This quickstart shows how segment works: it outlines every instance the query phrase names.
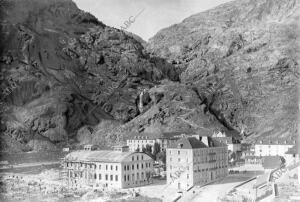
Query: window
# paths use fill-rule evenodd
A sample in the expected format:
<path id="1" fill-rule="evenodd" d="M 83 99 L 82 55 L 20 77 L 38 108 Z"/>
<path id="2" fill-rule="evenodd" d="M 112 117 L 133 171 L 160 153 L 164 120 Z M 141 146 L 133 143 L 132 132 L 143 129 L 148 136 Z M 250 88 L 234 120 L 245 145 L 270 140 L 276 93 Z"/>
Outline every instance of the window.
<path id="1" fill-rule="evenodd" d="M 97 179 L 97 175 L 95 173 L 94 175 L 94 179 Z"/>
<path id="2" fill-rule="evenodd" d="M 141 165 L 142 170 L 144 166 L 143 167 L 143 162 Z"/>
<path id="3" fill-rule="evenodd" d="M 116 172 L 118 170 L 118 166 L 116 165 L 115 169 L 116 167 Z"/>
<path id="4" fill-rule="evenodd" d="M 143 160 L 143 155 L 141 155 L 141 159 Z"/>
<path id="5" fill-rule="evenodd" d="M 111 170 L 113 170 L 113 165 L 111 165 Z"/>
<path id="6" fill-rule="evenodd" d="M 137 173 L 137 180 L 139 180 L 139 173 Z"/>
<path id="7" fill-rule="evenodd" d="M 180 155 L 180 151 L 178 151 L 178 155 Z"/>
<path id="8" fill-rule="evenodd" d="M 132 156 L 132 161 L 134 161 L 134 156 Z"/>
<path id="9" fill-rule="evenodd" d="M 124 175 L 124 181 L 126 181 L 126 175 Z"/>
<path id="10" fill-rule="evenodd" d="M 129 175 L 127 175 L 127 179 L 129 182 L 130 178 L 129 180 Z"/>
<path id="11" fill-rule="evenodd" d="M 134 170 L 134 165 L 132 165 L 132 170 Z"/>
<path id="12" fill-rule="evenodd" d="M 108 170 L 108 165 L 106 165 L 106 170 Z"/>
<path id="13" fill-rule="evenodd" d="M 129 165 L 127 165 L 127 170 L 129 170 Z"/>
<path id="14" fill-rule="evenodd" d="M 139 156 L 137 156 L 137 162 L 139 160 Z"/>
<path id="15" fill-rule="evenodd" d="M 110 175 L 110 181 L 113 181 L 113 175 Z"/>
<path id="16" fill-rule="evenodd" d="M 99 174 L 99 180 L 101 180 L 101 174 Z"/>
<path id="17" fill-rule="evenodd" d="M 99 169 L 101 169 L 101 164 L 99 164 Z"/>
<path id="18" fill-rule="evenodd" d="M 134 181 L 134 174 L 132 174 L 132 181 Z"/>
<path id="19" fill-rule="evenodd" d="M 178 162 L 180 162 L 180 158 L 178 158 Z"/>
<path id="20" fill-rule="evenodd" d="M 108 175 L 106 173 L 105 178 L 106 182 L 108 179 Z"/>
<path id="21" fill-rule="evenodd" d="M 126 172 L 126 165 L 124 165 L 124 169 Z"/>
<path id="22" fill-rule="evenodd" d="M 137 164 L 137 169 L 139 169 L 139 164 Z"/>
<path id="23" fill-rule="evenodd" d="M 115 175 L 115 181 L 118 181 L 118 175 Z"/>

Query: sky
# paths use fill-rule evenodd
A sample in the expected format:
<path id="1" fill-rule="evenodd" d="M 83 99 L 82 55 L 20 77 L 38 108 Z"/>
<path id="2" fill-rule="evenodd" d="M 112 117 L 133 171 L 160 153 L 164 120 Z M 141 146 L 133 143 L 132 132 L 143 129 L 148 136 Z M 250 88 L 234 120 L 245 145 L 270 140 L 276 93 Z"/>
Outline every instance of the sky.
<path id="1" fill-rule="evenodd" d="M 179 23 L 189 16 L 214 7 L 231 0 L 74 0 L 79 8 L 92 14 L 105 24 L 117 28 L 126 27 L 124 23 L 127 21 L 131 20 L 132 22 L 125 30 L 138 35 L 146 41 L 157 33 L 160 29 L 168 27 L 174 24 Z"/>

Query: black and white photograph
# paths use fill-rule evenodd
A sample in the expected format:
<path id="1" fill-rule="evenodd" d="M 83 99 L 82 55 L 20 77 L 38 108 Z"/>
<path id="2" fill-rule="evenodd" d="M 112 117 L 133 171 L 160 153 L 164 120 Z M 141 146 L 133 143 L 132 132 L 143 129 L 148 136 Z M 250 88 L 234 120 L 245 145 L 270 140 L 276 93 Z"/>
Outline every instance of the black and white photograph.
<path id="1" fill-rule="evenodd" d="M 0 0 L 0 202 L 300 202 L 300 29 L 300 0 Z"/>

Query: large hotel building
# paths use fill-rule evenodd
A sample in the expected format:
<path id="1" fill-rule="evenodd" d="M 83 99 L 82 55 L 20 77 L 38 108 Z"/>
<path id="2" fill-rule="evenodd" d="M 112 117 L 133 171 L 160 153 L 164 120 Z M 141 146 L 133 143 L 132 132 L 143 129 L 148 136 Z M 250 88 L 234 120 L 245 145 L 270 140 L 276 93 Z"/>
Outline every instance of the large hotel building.
<path id="1" fill-rule="evenodd" d="M 103 188 L 107 187 L 112 188 L 127 188 L 146 185 L 152 182 L 153 164 L 153 160 L 148 154 L 137 152 L 129 152 L 128 146 L 120 146 L 113 149 L 115 150 L 98 150 L 94 151 L 88 150 L 73 151 L 64 158 L 64 168 L 67 172 L 67 176 L 68 184 L 73 187 L 87 186 L 91 186 Z"/>
<path id="2" fill-rule="evenodd" d="M 187 190 L 195 185 L 203 185 L 226 176 L 228 172 L 228 162 L 227 145 L 219 142 L 207 136 L 203 136 L 193 137 L 184 136 L 172 144 L 166 151 L 166 161 L 167 179 L 167 183 L 175 187 L 180 190 Z"/>

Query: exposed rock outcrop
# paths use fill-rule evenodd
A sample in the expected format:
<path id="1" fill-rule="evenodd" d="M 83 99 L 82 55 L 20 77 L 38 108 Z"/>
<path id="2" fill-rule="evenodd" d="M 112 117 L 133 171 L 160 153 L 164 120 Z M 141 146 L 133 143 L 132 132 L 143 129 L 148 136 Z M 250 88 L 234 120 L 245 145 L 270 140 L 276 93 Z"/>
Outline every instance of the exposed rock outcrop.
<path id="1" fill-rule="evenodd" d="M 1 100 L 1 136 L 5 136 L 1 142 L 2 149 L 6 150 L 10 147 L 15 147 L 15 150 L 52 149 L 67 142 L 71 139 L 76 138 L 78 130 L 84 126 L 94 126 L 105 120 L 116 120 L 120 122 L 128 122 L 140 113 L 137 103 L 140 92 L 144 89 L 148 89 L 157 84 L 163 79 L 179 80 L 179 76 L 174 67 L 162 59 L 150 57 L 144 50 L 143 46 L 136 40 L 122 31 L 105 25 L 90 14 L 79 10 L 71 0 L 34 0 L 14 1 L 2 0 L 1 5 Z M 20 143 L 19 146 L 6 142 L 7 138 Z M 41 142 L 42 146 L 33 146 Z"/>
<path id="2" fill-rule="evenodd" d="M 215 8 L 192 16 L 179 23 L 158 32 L 149 42 L 148 51 L 165 58 L 181 69 L 180 81 L 184 85 L 192 85 L 205 102 L 208 109 L 221 123 L 229 125 L 239 131 L 243 131 L 253 139 L 262 138 L 275 138 L 293 136 L 297 135 L 297 123 L 299 111 L 298 101 L 299 59 L 299 48 L 297 44 L 299 40 L 299 0 L 238 0 L 221 5 Z"/>

